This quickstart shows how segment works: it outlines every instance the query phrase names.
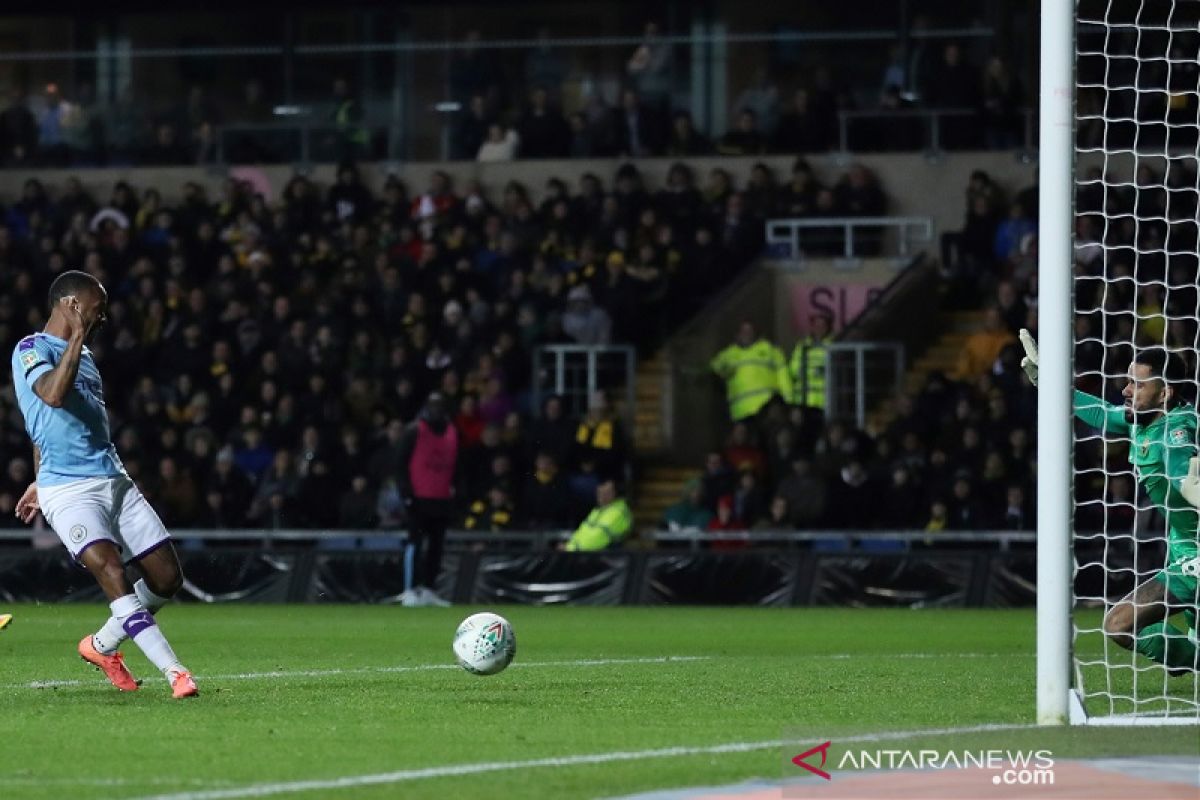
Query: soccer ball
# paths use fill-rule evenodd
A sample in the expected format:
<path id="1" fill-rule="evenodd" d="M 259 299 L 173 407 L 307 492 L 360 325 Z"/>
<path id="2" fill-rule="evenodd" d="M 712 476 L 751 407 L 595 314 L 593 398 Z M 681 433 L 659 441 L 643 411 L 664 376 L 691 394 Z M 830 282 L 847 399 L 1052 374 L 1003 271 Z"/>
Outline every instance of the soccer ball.
<path id="1" fill-rule="evenodd" d="M 468 672 L 478 675 L 494 675 L 504 670 L 512 661 L 516 652 L 516 640 L 511 624 L 498 615 L 486 611 L 468 616 L 456 629 L 453 644 L 453 650 L 460 666 Z"/>

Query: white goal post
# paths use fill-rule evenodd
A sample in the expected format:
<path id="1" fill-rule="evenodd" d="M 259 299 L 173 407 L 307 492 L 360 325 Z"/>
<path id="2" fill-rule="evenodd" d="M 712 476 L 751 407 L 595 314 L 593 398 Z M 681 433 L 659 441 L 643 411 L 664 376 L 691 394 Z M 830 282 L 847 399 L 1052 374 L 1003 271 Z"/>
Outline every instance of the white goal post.
<path id="1" fill-rule="evenodd" d="M 1104 350 L 1100 367 L 1086 372 L 1096 385 L 1108 386 L 1123 374 L 1134 347 L 1152 343 L 1185 353 L 1195 366 L 1197 338 L 1181 343 L 1166 330 L 1180 315 L 1170 309 L 1172 258 L 1195 258 L 1195 235 L 1182 254 L 1168 235 L 1147 245 L 1136 231 L 1131 243 L 1109 235 L 1125 225 L 1173 230 L 1172 191 L 1200 193 L 1196 177 L 1196 133 L 1200 120 L 1187 118 L 1200 103 L 1194 82 L 1179 97 L 1177 75 L 1197 60 L 1198 14 L 1182 0 L 1041 0 L 1039 126 L 1038 332 L 1040 356 L 1037 408 L 1037 723 L 1044 725 L 1200 725 L 1200 674 L 1169 677 L 1164 668 L 1106 641 L 1099 619 L 1104 607 L 1147 576 L 1137 549 L 1157 554 L 1166 544 L 1166 525 L 1138 507 L 1138 493 L 1109 501 L 1110 483 L 1130 484 L 1135 478 L 1129 465 L 1104 455 L 1101 500 L 1101 533 L 1079 534 L 1076 516 L 1077 445 L 1085 441 L 1073 424 L 1072 393 L 1079 372 L 1073 356 L 1080 341 Z M 1076 339 L 1076 189 L 1090 185 L 1102 198 L 1103 229 L 1086 243 L 1094 257 L 1101 259 L 1097 280 L 1108 302 L 1112 278 L 1107 261 L 1120 262 L 1134 302 L 1119 313 L 1132 323 L 1109 320 L 1109 307 L 1081 309 L 1104 319 L 1100 335 Z M 1100 589 L 1075 592 L 1081 569 L 1103 575 Z M 1141 194 L 1153 191 L 1162 199 L 1162 211 L 1147 211 Z M 1132 550 L 1135 565 L 1112 568 L 1111 556 Z M 1132 198 L 1128 207 L 1110 215 L 1110 197 Z M 1083 146 L 1077 144 L 1077 120 L 1090 126 Z M 1199 308 L 1184 317 L 1200 326 Z M 1116 338 L 1121 354 L 1108 355 Z M 1083 558 L 1080 541 L 1093 546 Z M 1087 93 L 1087 104 L 1076 103 L 1080 92 Z M 1089 58 L 1089 70 L 1076 67 Z M 1180 189 L 1178 175 L 1188 176 Z"/>
<path id="2" fill-rule="evenodd" d="M 1071 363 L 1072 231 L 1074 147 L 1074 58 L 1075 0 L 1041 0 L 1039 135 L 1038 327 L 1040 364 L 1037 409 L 1037 543 L 1037 719 L 1040 725 L 1067 723 L 1071 677 L 1072 519 Z"/>

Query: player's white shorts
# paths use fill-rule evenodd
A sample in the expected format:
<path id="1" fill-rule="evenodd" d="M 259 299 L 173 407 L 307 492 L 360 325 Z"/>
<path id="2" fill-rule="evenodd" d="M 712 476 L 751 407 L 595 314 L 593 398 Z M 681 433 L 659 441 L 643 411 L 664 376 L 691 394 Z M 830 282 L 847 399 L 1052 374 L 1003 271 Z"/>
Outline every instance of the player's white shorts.
<path id="1" fill-rule="evenodd" d="M 116 544 L 126 563 L 140 558 L 169 541 L 169 534 L 158 516 L 130 478 L 124 475 L 106 478 L 90 478 L 56 486 L 38 488 L 38 497 L 42 512 L 62 542 L 77 561 L 84 550 L 99 541 L 110 541 Z"/>

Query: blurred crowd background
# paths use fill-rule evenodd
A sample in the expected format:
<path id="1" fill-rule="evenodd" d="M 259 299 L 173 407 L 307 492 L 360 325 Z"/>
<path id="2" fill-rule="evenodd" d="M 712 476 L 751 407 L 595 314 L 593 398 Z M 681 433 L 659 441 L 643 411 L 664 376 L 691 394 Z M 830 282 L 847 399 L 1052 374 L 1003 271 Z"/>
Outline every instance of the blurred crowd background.
<path id="1" fill-rule="evenodd" d="M 818 153 L 834 149 L 854 151 L 1031 147 L 1030 87 L 1034 85 L 1036 5 L 989 2 L 970 7 L 942 0 L 877 4 L 869 17 L 856 19 L 835 8 L 768 2 L 751 9 L 721 1 L 705 7 L 674 3 L 586 3 L 569 8 L 523 3 L 519 14 L 496 8 L 354 5 L 342 10 L 215 6 L 202 13 L 132 14 L 115 7 L 108 21 L 94 25 L 69 17 L 15 16 L 0 22 L 0 41 L 11 43 L 9 58 L 0 57 L 0 164 L 33 166 L 248 163 L 365 159 L 480 160 Z M 935 119 L 905 111 L 946 112 Z"/>
<path id="2" fill-rule="evenodd" d="M 392 178 L 376 197 L 349 163 L 328 188 L 296 176 L 272 204 L 242 181 L 229 180 L 221 197 L 207 197 L 198 182 L 181 186 L 181 203 L 164 203 L 158 191 L 116 183 L 107 197 L 93 197 L 75 178 L 50 188 L 30 178 L 20 199 L 4 208 L 0 237 L 0 344 L 10 351 L 21 337 L 45 325 L 47 288 L 63 270 L 82 269 L 98 277 L 110 292 L 109 322 L 91 344 L 106 377 L 107 403 L 120 454 L 169 524 L 177 526 L 368 527 L 396 524 L 402 507 L 394 481 L 399 435 L 434 389 L 450 398 L 465 446 L 460 493 L 463 525 L 567 527 L 589 509 L 597 477 L 629 475 L 628 433 L 620 430 L 600 452 L 576 442 L 583 419 L 569 418 L 560 398 L 530 407 L 532 349 L 545 343 L 632 343 L 647 351 L 761 252 L 763 219 L 827 197 L 831 213 L 861 213 L 848 206 L 860 183 L 882 196 L 864 169 L 855 166 L 828 188 L 802 159 L 786 185 L 762 165 L 746 187 L 737 187 L 728 172 L 716 168 L 699 188 L 688 166 L 677 164 L 663 186 L 647 186 L 633 163 L 602 177 L 588 173 L 573 187 L 551 178 L 536 205 L 523 185 L 513 182 L 493 198 L 478 182 L 456 188 L 444 172 L 414 191 Z M 10 512 L 31 476 L 28 445 L 6 374 L 0 400 L 6 471 L 0 490 L 0 524 L 15 524 Z M 509 511 L 485 523 L 472 509 L 478 503 Z M 593 398 L 591 417 L 613 417 L 608 399 Z"/>
<path id="3" fill-rule="evenodd" d="M 856 27 L 843 11 L 769 3 L 755 9 L 607 5 L 564 12 L 532 6 L 517 20 L 496 10 L 359 8 L 338 12 L 213 9 L 200 37 L 194 19 L 124 16 L 90 27 L 17 16 L 0 21 L 0 40 L 18 43 L 0 55 L 0 165 L 30 175 L 19 195 L 0 198 L 0 347 L 44 326 L 46 287 L 64 269 L 85 269 L 109 287 L 110 321 L 95 341 L 116 442 L 128 468 L 169 525 L 178 527 L 369 528 L 401 525 L 404 506 L 396 485 L 399 437 L 433 389 L 448 397 L 463 446 L 455 526 L 484 530 L 572 528 L 590 510 L 601 479 L 637 485 L 628 429 L 604 391 L 574 412 L 557 396 L 534 405 L 531 351 L 540 344 L 632 344 L 644 357 L 762 254 L 766 219 L 876 216 L 889 211 L 888 187 L 849 155 L 818 171 L 805 157 L 832 151 L 1028 150 L 1035 23 L 1029 2 L 996 2 L 969 9 L 952 2 L 892 2 Z M 786 377 L 760 413 L 728 424 L 725 446 L 708 454 L 661 526 L 708 529 L 1032 529 L 1035 396 L 1019 367 L 1018 328 L 1036 331 L 1038 186 L 1004 188 L 979 169 L 966 186 L 936 187 L 963 195 L 962 228 L 941 232 L 935 251 L 946 309 L 985 309 L 986 325 L 967 341 L 956 368 L 895 399 L 894 420 L 878 431 L 826 418 Z M 1076 361 L 1079 387 L 1116 401 L 1133 344 L 1197 345 L 1195 124 L 1196 108 L 1197 64 L 1146 62 L 1082 58 L 1079 146 L 1163 145 L 1182 156 L 1120 176 L 1088 165 L 1076 183 Z M 234 177 L 215 195 L 185 177 L 171 197 L 122 180 L 93 193 L 67 171 L 40 178 L 43 167 L 337 162 L 336 180 L 322 186 L 299 169 L 276 200 Z M 1079 525 L 1105 527 L 1145 511 L 1121 447 L 1080 431 Z M 435 172 L 427 185 L 406 185 L 387 164 L 413 160 L 608 159 L 578 180 L 492 186 Z M 6 376 L 0 380 L 0 525 L 15 525 L 11 507 L 31 479 L 29 449 Z M 758 162 L 740 179 L 719 158 L 786 154 L 787 173 Z M 641 159 L 714 157 L 700 174 L 681 160 L 651 183 Z M 1111 64 L 1138 91 L 1098 93 L 1088 87 Z M 842 252 L 835 230 L 810 241 L 810 256 Z M 1140 42 L 1118 31 L 1105 41 L 1111 52 L 1136 53 Z M 1197 36 L 1177 35 L 1172 46 L 1194 54 Z"/>

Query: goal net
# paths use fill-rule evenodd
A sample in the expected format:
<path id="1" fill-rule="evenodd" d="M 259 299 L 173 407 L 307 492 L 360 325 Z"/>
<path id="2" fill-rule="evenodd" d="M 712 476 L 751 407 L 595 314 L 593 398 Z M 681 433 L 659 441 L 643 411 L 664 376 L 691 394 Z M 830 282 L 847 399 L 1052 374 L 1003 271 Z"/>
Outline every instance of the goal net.
<path id="1" fill-rule="evenodd" d="M 1075 17 L 1074 242 L 1072 373 L 1075 387 L 1119 406 L 1130 363 L 1140 349 L 1159 345 L 1177 354 L 1186 369 L 1182 393 L 1195 404 L 1200 297 L 1197 291 L 1197 195 L 1197 133 L 1200 123 L 1197 88 L 1200 83 L 1200 3 L 1165 0 L 1079 0 Z M 1167 561 L 1170 527 L 1182 527 L 1146 494 L 1147 467 L 1135 473 L 1130 453 L 1145 455 L 1154 444 L 1139 440 L 1122 426 L 1092 426 L 1076 420 L 1073 435 L 1073 503 L 1072 695 L 1069 699 L 1070 722 L 1094 724 L 1200 724 L 1200 680 L 1194 672 L 1173 675 L 1145 655 L 1122 648 L 1104 634 L 1104 611 L 1162 570 Z M 1139 608 L 1134 626 L 1155 636 L 1195 638 L 1196 617 L 1177 613 L 1167 621 L 1169 627 L 1146 627 L 1160 620 L 1148 605 Z M 1194 528 L 1173 534 L 1196 537 Z"/>

